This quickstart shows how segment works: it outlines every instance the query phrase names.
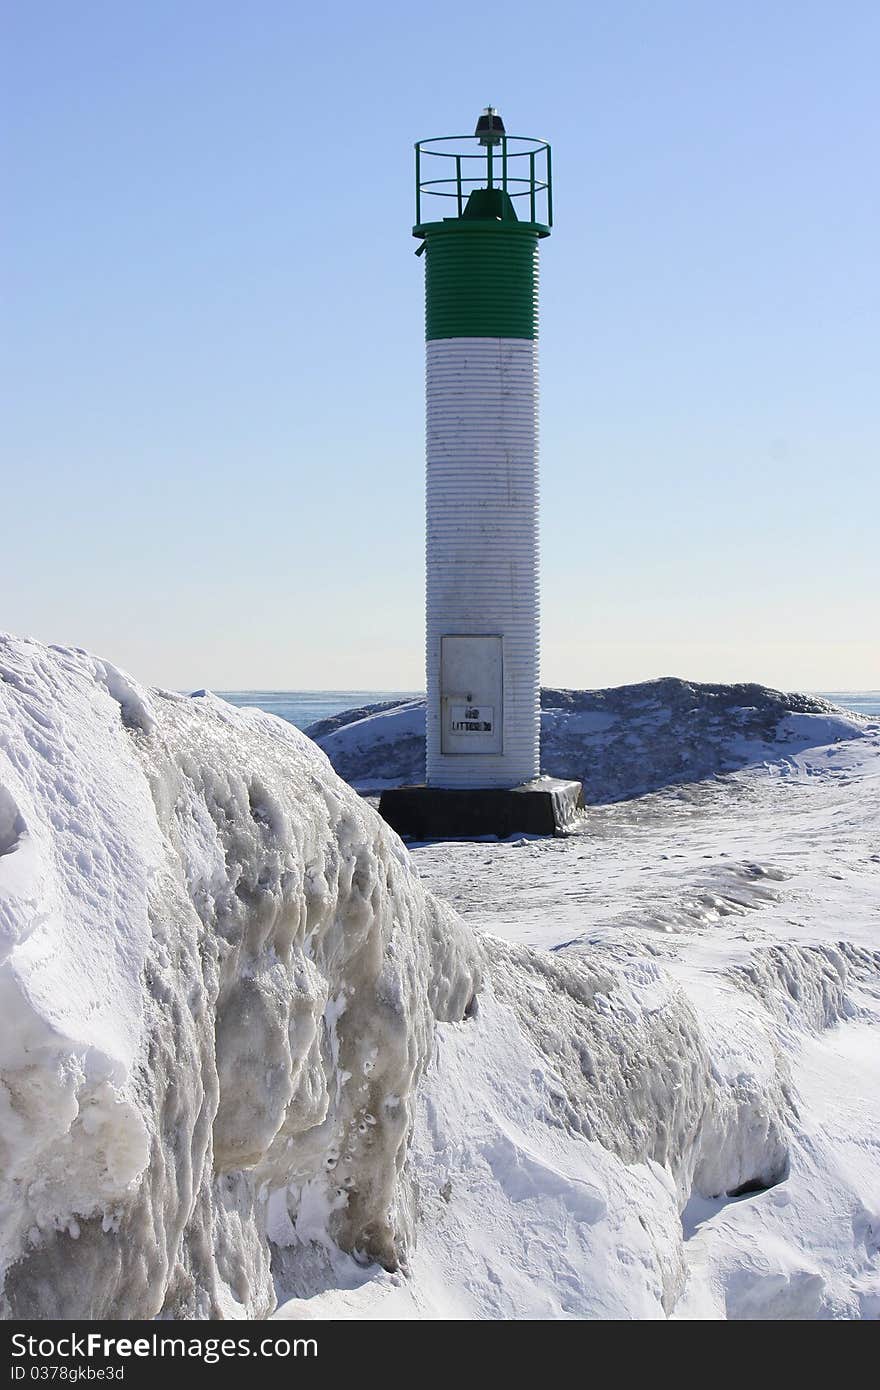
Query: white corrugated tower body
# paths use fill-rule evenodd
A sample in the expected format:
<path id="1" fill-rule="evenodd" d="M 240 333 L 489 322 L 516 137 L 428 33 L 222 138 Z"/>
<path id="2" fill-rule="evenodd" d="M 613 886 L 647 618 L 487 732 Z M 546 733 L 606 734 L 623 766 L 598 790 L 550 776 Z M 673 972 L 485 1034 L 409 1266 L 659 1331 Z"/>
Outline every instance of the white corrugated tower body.
<path id="1" fill-rule="evenodd" d="M 537 343 L 526 339 L 461 337 L 431 340 L 427 345 L 427 779 L 434 787 L 511 787 L 533 779 L 539 772 L 539 631 L 537 413 Z M 503 655 L 502 752 L 443 753 L 441 734 L 441 638 L 453 635 L 499 636 Z"/>

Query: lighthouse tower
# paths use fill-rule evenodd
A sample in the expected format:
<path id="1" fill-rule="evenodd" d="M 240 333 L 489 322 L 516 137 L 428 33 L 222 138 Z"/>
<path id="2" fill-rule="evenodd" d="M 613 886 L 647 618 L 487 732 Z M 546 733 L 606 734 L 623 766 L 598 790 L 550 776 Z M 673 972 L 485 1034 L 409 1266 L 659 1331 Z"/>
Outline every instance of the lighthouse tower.
<path id="1" fill-rule="evenodd" d="M 550 151 L 545 142 L 508 137 L 500 116 L 490 107 L 480 116 L 473 138 L 423 141 L 417 145 L 417 219 L 414 231 L 425 251 L 427 444 L 427 753 L 427 784 L 447 788 L 513 788 L 539 774 L 539 633 L 537 401 L 538 247 L 551 225 Z"/>
<path id="2" fill-rule="evenodd" d="M 461 834 L 558 827 L 579 802 L 580 785 L 540 779 L 538 486 L 538 250 L 552 227 L 551 153 L 546 141 L 508 135 L 500 115 L 490 106 L 479 116 L 473 136 L 435 138 L 416 143 L 416 221 L 413 231 L 425 260 L 427 455 L 426 626 L 426 786 L 383 794 L 381 812 L 404 834 Z"/>

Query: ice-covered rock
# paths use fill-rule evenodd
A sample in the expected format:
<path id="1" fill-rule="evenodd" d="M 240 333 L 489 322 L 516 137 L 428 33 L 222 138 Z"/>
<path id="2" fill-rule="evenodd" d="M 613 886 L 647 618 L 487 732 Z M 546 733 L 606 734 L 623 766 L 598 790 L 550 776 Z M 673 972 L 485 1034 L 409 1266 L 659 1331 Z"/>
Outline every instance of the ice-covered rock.
<path id="1" fill-rule="evenodd" d="M 617 801 L 673 784 L 693 782 L 757 762 L 780 759 L 805 749 L 863 735 L 867 721 L 818 697 L 777 692 L 757 684 L 717 685 L 668 678 L 602 690 L 543 689 L 541 693 L 541 767 L 546 775 L 582 780 L 586 800 L 593 804 Z M 315 723 L 305 731 L 322 747 L 341 776 L 362 791 L 424 781 L 425 719 L 424 699 L 398 704 L 359 708 Z"/>
<path id="2" fill-rule="evenodd" d="M 424 891 L 401 843 L 334 773 L 322 752 L 291 726 L 255 710 L 237 711 L 219 700 L 142 690 L 119 670 L 85 653 L 2 637 L 0 663 L 0 1250 L 7 1317 L 261 1316 L 274 1307 L 266 1223 L 392 1268 L 407 1250 L 413 1229 L 404 1163 L 417 1083 L 431 1051 L 435 1021 L 462 1019 L 478 985 L 480 952 L 453 913 Z"/>

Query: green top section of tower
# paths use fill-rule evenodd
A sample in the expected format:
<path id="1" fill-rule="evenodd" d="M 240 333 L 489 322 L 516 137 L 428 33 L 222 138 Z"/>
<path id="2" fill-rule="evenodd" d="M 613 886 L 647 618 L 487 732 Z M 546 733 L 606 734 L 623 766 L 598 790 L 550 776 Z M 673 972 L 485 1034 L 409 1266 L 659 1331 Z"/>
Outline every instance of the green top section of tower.
<path id="1" fill-rule="evenodd" d="M 486 108 L 479 118 L 474 136 L 442 137 L 416 142 L 416 221 L 412 234 L 422 241 L 417 253 L 426 255 L 426 340 L 463 337 L 538 338 L 538 243 L 552 228 L 552 179 L 550 146 L 542 140 L 508 135 L 495 108 Z"/>

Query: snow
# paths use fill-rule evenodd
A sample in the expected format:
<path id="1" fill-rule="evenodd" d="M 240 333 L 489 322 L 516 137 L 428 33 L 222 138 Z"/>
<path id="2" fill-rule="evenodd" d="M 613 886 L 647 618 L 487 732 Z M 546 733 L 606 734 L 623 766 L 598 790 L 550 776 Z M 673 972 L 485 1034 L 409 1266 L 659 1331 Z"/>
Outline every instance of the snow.
<path id="1" fill-rule="evenodd" d="M 801 1038 L 797 1051 L 797 1089 L 801 1116 L 787 1181 L 770 1193 L 722 1202 L 691 1201 L 684 1213 L 689 1276 L 675 1315 L 681 1318 L 852 1318 L 876 1320 L 880 1314 L 880 1197 L 876 1138 L 880 1096 L 876 1025 L 862 1022 L 837 1028 L 825 1036 Z"/>
<path id="2" fill-rule="evenodd" d="M 412 1160 L 420 1197 L 419 1242 L 404 1282 L 376 1272 L 353 1279 L 340 1269 L 322 1292 L 286 1301 L 278 1317 L 431 1318 L 876 1318 L 880 1312 L 880 1076 L 876 1064 L 880 1001 L 880 723 L 797 710 L 777 720 L 777 741 L 755 739 L 743 770 L 593 808 L 582 831 L 565 839 L 414 845 L 413 855 L 427 885 L 451 901 L 485 942 L 487 979 L 474 1020 L 442 1028 L 418 1106 Z"/>
<path id="3" fill-rule="evenodd" d="M 0 1136 L 0 1251 L 5 1316 L 425 1319 L 876 1318 L 880 1313 L 880 1087 L 876 1059 L 880 1004 L 880 725 L 804 698 L 670 681 L 619 692 L 550 692 L 571 748 L 587 749 L 596 778 L 594 804 L 583 826 L 565 838 L 404 846 L 308 738 L 272 715 L 143 688 L 89 654 L 6 637 L 0 640 Z M 400 752 L 392 711 L 339 725 L 381 776 Z M 409 704 L 409 737 L 418 742 L 419 705 Z M 682 752 L 701 773 L 686 782 Z"/>
<path id="4" fill-rule="evenodd" d="M 404 1162 L 418 1080 L 431 1052 L 435 1019 L 462 1019 L 478 984 L 480 951 L 452 913 L 425 893 L 399 840 L 334 773 L 318 749 L 290 725 L 255 710 L 237 711 L 211 696 L 195 699 L 140 688 L 124 674 L 85 653 L 6 637 L 0 640 L 0 1041 L 2 1141 L 0 1252 L 7 1317 L 264 1316 L 275 1305 L 266 1222 L 313 1240 L 394 1269 L 412 1244 L 411 1198 Z"/>
<path id="5" fill-rule="evenodd" d="M 408 782 L 424 782 L 425 748 L 425 700 L 416 699 L 398 705 L 370 707 L 352 712 L 361 718 L 349 719 L 343 715 L 320 721 L 306 731 L 327 753 L 339 772 L 353 785 L 360 787 L 368 785 L 371 790 L 381 790 Z"/>
<path id="6" fill-rule="evenodd" d="M 816 697 L 785 694 L 752 684 L 721 686 L 668 678 L 593 692 L 547 689 L 541 691 L 541 771 L 549 776 L 582 780 L 587 802 L 595 804 L 636 796 L 677 783 L 690 783 L 780 756 L 861 736 L 866 720 Z M 425 781 L 425 703 L 422 698 L 391 707 L 362 708 L 318 722 L 306 730 L 326 752 L 337 771 L 353 785 L 366 792 Z"/>
<path id="7" fill-rule="evenodd" d="M 661 1316 L 664 1296 L 676 1285 L 677 1269 L 665 1261 L 680 1228 L 673 1184 L 659 1166 L 644 1164 L 628 1166 L 599 1144 L 589 1142 L 552 1119 L 558 1082 L 547 1062 L 522 1033 L 513 1014 L 489 994 L 482 996 L 475 1020 L 440 1031 L 432 1078 L 419 1111 L 415 1141 L 421 1209 L 419 1245 L 410 1279 L 398 1282 L 383 1273 L 358 1285 L 286 1303 L 276 1317 L 429 1318 L 523 1318 Z"/>

